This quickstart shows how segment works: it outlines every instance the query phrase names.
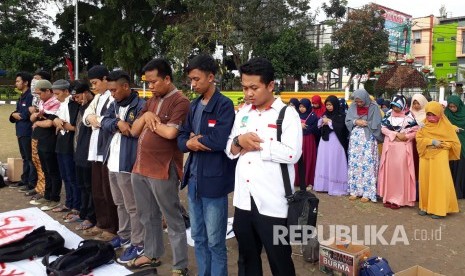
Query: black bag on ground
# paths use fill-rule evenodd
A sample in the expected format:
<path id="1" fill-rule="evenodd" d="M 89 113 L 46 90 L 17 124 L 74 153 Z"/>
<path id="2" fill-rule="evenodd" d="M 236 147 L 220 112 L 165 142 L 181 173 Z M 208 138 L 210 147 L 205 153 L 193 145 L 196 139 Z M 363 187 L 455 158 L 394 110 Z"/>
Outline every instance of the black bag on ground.
<path id="1" fill-rule="evenodd" d="M 70 251 L 64 247 L 64 238 L 56 231 L 50 230 L 46 230 L 44 226 L 41 226 L 25 236 L 20 240 L 4 245 L 0 247 L 0 262 L 13 262 L 27 259 L 35 257 L 42 257 L 48 254 L 63 254 Z"/>
<path id="2" fill-rule="evenodd" d="M 305 261 L 311 263 L 315 263 L 319 261 L 319 244 L 318 239 L 317 237 L 313 237 L 302 243 L 302 251 L 303 257 Z"/>
<path id="3" fill-rule="evenodd" d="M 314 194 L 306 190 L 305 174 L 303 159 L 302 157 L 298 160 L 299 176 L 299 184 L 300 190 L 295 191 L 294 195 L 292 193 L 289 172 L 287 168 L 287 164 L 280 164 L 283 177 L 285 193 L 288 203 L 288 214 L 287 223 L 288 227 L 300 225 L 301 226 L 307 225 L 315 227 L 316 225 L 319 200 Z M 288 106 L 284 106 L 280 112 L 277 121 L 277 140 L 281 142 L 282 127 L 285 111 Z M 300 241 L 297 238 L 296 241 Z"/>
<path id="4" fill-rule="evenodd" d="M 115 258 L 115 251 L 109 242 L 95 240 L 83 240 L 79 245 L 77 249 L 70 250 L 68 253 L 59 257 L 53 262 L 49 263 L 49 259 L 50 255 L 46 255 L 41 262 L 46 266 L 47 275 L 62 276 L 71 276 L 83 274 L 89 274 L 93 269 L 110 262 Z"/>
<path id="5" fill-rule="evenodd" d="M 150 276 L 159 275 L 157 274 L 157 270 L 156 268 L 153 268 L 149 269 L 138 271 L 128 275 L 129 276 Z"/>
<path id="6" fill-rule="evenodd" d="M 6 187 L 6 184 L 4 180 L 4 178 L 0 173 L 0 188 L 2 188 Z"/>

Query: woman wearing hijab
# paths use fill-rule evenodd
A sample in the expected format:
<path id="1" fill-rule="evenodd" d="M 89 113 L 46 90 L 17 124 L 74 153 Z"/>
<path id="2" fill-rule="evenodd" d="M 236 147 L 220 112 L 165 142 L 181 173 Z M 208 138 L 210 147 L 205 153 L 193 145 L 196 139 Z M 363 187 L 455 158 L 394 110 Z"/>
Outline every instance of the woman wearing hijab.
<path id="1" fill-rule="evenodd" d="M 413 96 L 411 100 L 411 106 L 410 110 L 418 124 L 421 126 L 423 125 L 423 122 L 426 117 L 425 107 L 428 102 L 428 101 L 423 95 L 418 93 Z"/>
<path id="2" fill-rule="evenodd" d="M 298 106 L 299 110 L 299 114 L 301 121 L 302 128 L 303 132 L 302 155 L 305 171 L 305 182 L 306 186 L 313 185 L 314 176 L 315 176 L 316 155 L 316 151 L 317 147 L 316 145 L 315 136 L 319 131 L 317 126 L 318 120 L 317 116 L 312 111 L 312 107 L 311 103 L 309 99 L 303 98 Z M 300 183 L 299 175 L 300 174 L 296 173 L 296 179 L 295 183 Z M 296 163 L 295 168 L 297 172 L 298 168 Z"/>
<path id="3" fill-rule="evenodd" d="M 448 105 L 447 109 L 445 110 L 445 114 L 449 120 L 453 125 L 457 127 L 456 131 L 461 144 L 461 149 L 460 160 L 450 162 L 450 167 L 455 187 L 456 194 L 458 199 L 462 199 L 465 198 L 465 130 L 465 108 L 463 103 L 459 96 L 453 95 L 448 97 L 447 101 Z"/>
<path id="4" fill-rule="evenodd" d="M 348 139 L 349 133 L 345 125 L 345 113 L 340 107 L 339 101 L 336 96 L 330 95 L 325 101 L 326 110 L 323 116 L 318 121 L 318 126 L 320 129 L 321 137 L 318 149 L 318 154 L 316 164 L 314 186 L 314 190 L 318 192 L 328 192 L 328 194 L 338 196 L 347 195 L 348 186 L 347 181 L 347 159 L 346 155 L 348 146 Z"/>
<path id="5" fill-rule="evenodd" d="M 441 218 L 445 216 L 449 213 L 454 213 L 459 212 L 458 204 L 451 173 L 449 166 L 449 160 L 459 160 L 461 152 L 461 145 L 458 137 L 456 133 L 456 127 L 452 125 L 445 115 L 442 105 L 437 102 L 428 102 L 425 107 L 426 115 L 425 125 L 417 133 L 416 137 L 418 150 L 420 157 L 420 165 L 419 180 L 420 186 L 419 215 L 431 214 L 433 218 Z"/>
<path id="6" fill-rule="evenodd" d="M 378 178 L 378 193 L 383 199 L 384 206 L 388 208 L 397 209 L 403 206 L 414 206 L 416 198 L 416 183 L 415 170 L 413 160 L 413 145 L 412 141 L 415 137 L 418 126 L 413 116 L 407 110 L 406 98 L 402 95 L 395 95 L 391 103 L 391 108 L 386 114 L 381 123 L 382 127 L 381 130 L 385 137 L 383 145 Z"/>
<path id="7" fill-rule="evenodd" d="M 311 102 L 313 111 L 318 118 L 321 118 L 325 112 L 326 110 L 321 98 L 319 95 L 314 95 L 312 98 Z"/>
<path id="8" fill-rule="evenodd" d="M 340 106 L 340 111 L 341 109 L 344 113 L 345 114 L 346 114 L 348 109 L 348 105 L 345 99 L 344 98 L 340 98 L 338 99 Z"/>
<path id="9" fill-rule="evenodd" d="M 294 107 L 299 114 L 299 107 L 300 103 L 298 99 L 296 98 L 291 98 L 288 105 Z"/>
<path id="10" fill-rule="evenodd" d="M 424 125 L 424 121 L 426 117 L 425 107 L 428 101 L 422 94 L 418 93 L 413 96 L 411 100 L 411 104 L 410 111 L 413 115 L 418 125 L 421 127 Z M 416 186 L 416 190 L 417 194 L 416 199 L 418 202 L 419 198 L 419 189 L 418 185 L 419 173 L 419 157 L 416 144 L 416 140 L 413 140 L 413 156 L 414 160 L 415 174 L 417 181 Z"/>
<path id="11" fill-rule="evenodd" d="M 383 141 L 383 135 L 381 132 L 381 114 L 378 106 L 375 102 L 371 100 L 367 91 L 363 89 L 359 89 L 353 93 L 354 101 L 350 106 L 345 121 L 346 126 L 350 133 L 348 153 L 348 180 L 350 199 L 354 200 L 361 196 L 361 202 L 376 202 L 376 187 L 378 171 L 379 159 L 377 143 Z"/>

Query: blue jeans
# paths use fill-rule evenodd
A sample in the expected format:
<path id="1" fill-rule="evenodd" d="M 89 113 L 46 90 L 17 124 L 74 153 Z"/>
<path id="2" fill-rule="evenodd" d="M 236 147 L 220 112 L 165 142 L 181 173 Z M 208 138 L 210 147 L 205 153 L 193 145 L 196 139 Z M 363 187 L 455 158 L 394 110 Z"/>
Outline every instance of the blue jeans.
<path id="1" fill-rule="evenodd" d="M 224 276 L 228 275 L 227 270 L 227 253 L 225 240 L 226 236 L 228 209 L 228 200 L 227 195 L 222 197 L 216 198 L 196 197 L 196 178 L 191 176 L 188 183 L 189 212 L 191 227 L 191 236 L 195 243 L 195 254 L 197 262 L 199 276 Z"/>
<path id="2" fill-rule="evenodd" d="M 65 206 L 72 209 L 80 210 L 81 206 L 81 191 L 79 186 L 76 180 L 75 165 L 73 157 L 73 154 L 69 154 L 57 153 L 58 163 L 61 177 L 65 185 L 66 198 L 65 202 Z"/>
<path id="3" fill-rule="evenodd" d="M 29 189 L 35 188 L 37 181 L 37 172 L 35 167 L 32 161 L 32 157 L 31 136 L 23 136 L 18 138 L 18 143 L 20 151 L 21 157 L 23 160 L 23 172 L 21 176 L 21 181 L 25 184 L 27 184 Z"/>

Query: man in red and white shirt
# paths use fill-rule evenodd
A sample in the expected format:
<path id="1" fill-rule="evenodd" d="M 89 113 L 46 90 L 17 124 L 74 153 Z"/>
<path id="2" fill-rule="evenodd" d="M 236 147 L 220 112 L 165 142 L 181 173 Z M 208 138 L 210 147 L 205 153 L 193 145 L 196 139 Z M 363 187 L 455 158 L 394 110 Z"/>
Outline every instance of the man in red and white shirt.
<path id="1" fill-rule="evenodd" d="M 288 164 L 290 180 L 294 184 L 295 173 L 294 165 L 299 160 L 302 150 L 302 130 L 299 117 L 295 109 L 290 108 L 286 109 L 282 127 L 282 142 L 277 142 L 277 127 L 276 122 L 280 111 L 285 105 L 280 98 L 275 99 L 273 95 L 274 81 L 274 70 L 272 65 L 268 60 L 261 58 L 253 58 L 240 67 L 241 78 L 244 93 L 250 103 L 237 113 L 233 128 L 228 141 L 226 152 L 231 159 L 238 158 L 235 176 L 235 186 L 233 204 L 235 208 L 234 223 L 233 227 L 239 246 L 239 275 L 263 275 L 260 253 L 264 245 L 273 275 L 295 275 L 295 271 L 291 256 L 292 251 L 289 244 L 273 244 L 273 227 L 279 225 L 286 225 L 288 205 L 286 199 L 280 163 Z"/>

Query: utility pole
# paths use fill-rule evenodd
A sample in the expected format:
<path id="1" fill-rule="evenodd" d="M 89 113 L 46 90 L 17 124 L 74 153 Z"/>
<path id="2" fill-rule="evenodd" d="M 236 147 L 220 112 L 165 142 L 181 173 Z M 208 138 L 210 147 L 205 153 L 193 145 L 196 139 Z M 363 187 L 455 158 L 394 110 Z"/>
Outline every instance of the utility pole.
<path id="1" fill-rule="evenodd" d="M 80 0 L 76 0 L 75 7 L 75 57 L 74 62 L 75 60 L 75 80 L 79 79 L 79 56 L 78 33 L 78 1 Z"/>

